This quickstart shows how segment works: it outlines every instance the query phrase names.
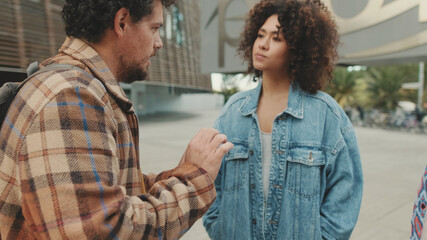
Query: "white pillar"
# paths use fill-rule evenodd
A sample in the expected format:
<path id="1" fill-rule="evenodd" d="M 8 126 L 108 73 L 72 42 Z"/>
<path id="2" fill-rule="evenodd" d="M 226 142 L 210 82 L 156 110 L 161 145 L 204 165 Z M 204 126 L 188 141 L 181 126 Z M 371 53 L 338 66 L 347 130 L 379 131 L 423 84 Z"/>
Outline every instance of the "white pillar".
<path id="1" fill-rule="evenodd" d="M 420 111 L 424 108 L 422 108 L 423 103 L 423 99 L 424 85 L 424 63 L 422 60 L 419 64 L 419 80 L 418 95 L 418 99 L 417 106 Z"/>

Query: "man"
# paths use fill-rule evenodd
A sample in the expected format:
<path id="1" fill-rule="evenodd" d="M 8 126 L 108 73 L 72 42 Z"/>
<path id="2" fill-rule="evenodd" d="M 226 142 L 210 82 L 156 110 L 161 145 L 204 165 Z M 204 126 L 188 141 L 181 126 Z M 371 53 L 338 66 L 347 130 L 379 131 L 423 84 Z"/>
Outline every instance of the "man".
<path id="1" fill-rule="evenodd" d="M 44 61 L 40 68 L 57 63 L 74 65 L 78 68 L 49 71 L 37 75 L 25 85 L 13 102 L 0 132 L 0 239 L 175 239 L 184 234 L 194 222 L 204 214 L 216 197 L 213 181 L 217 174 L 222 157 L 233 145 L 226 141 L 226 137 L 213 129 L 203 129 L 191 140 L 177 168 L 156 175 L 142 176 L 139 165 L 138 140 L 138 123 L 132 105 L 120 87 L 119 82 L 131 82 L 145 77 L 151 58 L 162 46 L 158 30 L 163 24 L 163 7 L 172 4 L 175 0 L 152 0 L 130 1 L 108 0 L 87 1 L 67 0 L 62 13 L 68 35 L 58 55 Z"/>

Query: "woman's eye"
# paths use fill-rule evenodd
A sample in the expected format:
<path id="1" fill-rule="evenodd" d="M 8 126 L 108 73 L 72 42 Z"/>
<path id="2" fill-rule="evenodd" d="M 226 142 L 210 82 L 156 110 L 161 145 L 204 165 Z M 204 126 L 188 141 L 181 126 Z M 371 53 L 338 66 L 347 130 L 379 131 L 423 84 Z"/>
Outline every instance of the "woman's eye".
<path id="1" fill-rule="evenodd" d="M 260 34 L 257 35 L 258 38 L 262 38 L 264 36 Z"/>

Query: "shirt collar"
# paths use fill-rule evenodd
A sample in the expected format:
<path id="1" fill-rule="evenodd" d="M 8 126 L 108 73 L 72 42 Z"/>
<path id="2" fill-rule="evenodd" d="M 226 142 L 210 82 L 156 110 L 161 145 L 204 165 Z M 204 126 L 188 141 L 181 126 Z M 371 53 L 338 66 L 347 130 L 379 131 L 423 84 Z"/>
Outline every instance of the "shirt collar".
<path id="1" fill-rule="evenodd" d="M 110 70 L 106 64 L 101 58 L 97 52 L 89 45 L 85 42 L 80 39 L 71 37 L 67 37 L 61 48 L 59 49 L 59 53 L 63 53 L 72 57 L 76 59 L 85 64 L 87 68 L 91 71 L 92 75 L 101 81 L 109 92 L 113 95 L 120 107 L 127 111 L 133 111 L 132 103 L 127 97 L 119 83 L 115 78 Z"/>
<path id="2" fill-rule="evenodd" d="M 292 82 L 291 86 L 290 87 L 288 99 L 288 106 L 284 112 L 295 117 L 299 119 L 303 119 L 303 102 L 305 93 L 304 92 L 296 82 Z"/>
<path id="3" fill-rule="evenodd" d="M 301 119 L 303 118 L 303 105 L 304 93 L 296 82 L 292 82 L 289 90 L 288 101 L 288 106 L 282 114 L 286 113 L 296 118 Z M 242 104 L 239 111 L 244 115 L 251 115 L 255 113 L 258 106 L 259 98 L 261 92 L 262 82 L 261 80 L 256 88 L 251 90 Z"/>

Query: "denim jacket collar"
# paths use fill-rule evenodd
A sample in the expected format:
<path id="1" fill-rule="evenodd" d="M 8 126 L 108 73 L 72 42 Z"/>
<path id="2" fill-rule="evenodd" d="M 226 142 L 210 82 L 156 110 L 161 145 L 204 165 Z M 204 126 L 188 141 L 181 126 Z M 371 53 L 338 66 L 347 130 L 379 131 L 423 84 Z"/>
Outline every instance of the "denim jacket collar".
<path id="1" fill-rule="evenodd" d="M 303 105 L 304 93 L 296 82 L 292 82 L 292 83 L 289 89 L 288 104 L 287 109 L 286 107 L 285 111 L 281 114 L 286 113 L 296 118 L 303 119 Z M 242 104 L 240 108 L 240 112 L 244 115 L 251 115 L 255 113 L 258 106 L 259 99 L 261 91 L 262 86 L 262 82 L 261 80 L 256 88 L 250 91 L 245 100 Z"/>

